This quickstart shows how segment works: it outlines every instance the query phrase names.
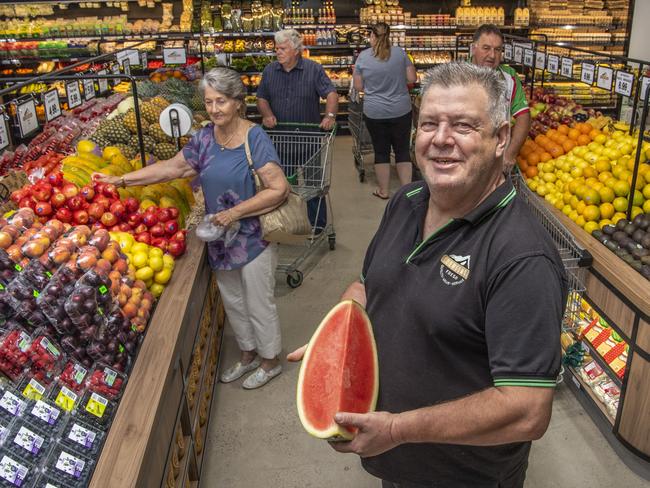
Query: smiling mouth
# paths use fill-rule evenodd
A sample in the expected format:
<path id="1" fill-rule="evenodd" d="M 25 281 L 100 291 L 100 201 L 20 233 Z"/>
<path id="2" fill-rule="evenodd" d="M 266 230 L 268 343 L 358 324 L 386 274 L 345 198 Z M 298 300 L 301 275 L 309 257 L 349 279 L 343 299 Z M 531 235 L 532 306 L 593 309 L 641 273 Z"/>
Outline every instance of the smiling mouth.
<path id="1" fill-rule="evenodd" d="M 431 160 L 435 163 L 439 165 L 448 165 L 455 164 L 459 162 L 459 160 L 444 158 L 432 158 Z"/>

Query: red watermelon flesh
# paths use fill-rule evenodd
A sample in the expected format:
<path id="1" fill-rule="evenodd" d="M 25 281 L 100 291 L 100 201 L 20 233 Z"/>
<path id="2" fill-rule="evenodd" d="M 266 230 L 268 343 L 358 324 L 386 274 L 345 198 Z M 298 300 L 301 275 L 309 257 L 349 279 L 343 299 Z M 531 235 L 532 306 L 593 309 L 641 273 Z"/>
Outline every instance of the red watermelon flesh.
<path id="1" fill-rule="evenodd" d="M 378 391 L 378 366 L 375 342 L 370 321 L 363 307 L 351 300 L 346 300 L 335 306 L 323 320 L 309 342 L 300 370 L 297 393 L 297 404 L 300 419 L 305 429 L 315 437 L 331 440 L 341 440 L 354 438 L 355 430 L 339 426 L 332 417 L 338 412 L 366 413 L 375 410 Z"/>

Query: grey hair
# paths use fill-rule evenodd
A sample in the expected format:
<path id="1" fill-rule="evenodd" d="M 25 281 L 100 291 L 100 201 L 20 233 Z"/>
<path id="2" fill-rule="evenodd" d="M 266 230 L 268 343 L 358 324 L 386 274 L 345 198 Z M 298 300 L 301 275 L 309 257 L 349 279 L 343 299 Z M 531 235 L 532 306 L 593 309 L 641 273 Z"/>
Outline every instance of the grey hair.
<path id="1" fill-rule="evenodd" d="M 284 29 L 286 30 L 281 30 L 275 33 L 274 38 L 276 44 L 280 44 L 289 41 L 293 47 L 299 51 L 303 51 L 303 39 L 300 33 L 294 29 Z"/>
<path id="2" fill-rule="evenodd" d="M 439 65 L 429 70 L 422 88 L 422 98 L 433 86 L 447 88 L 461 86 L 477 85 L 485 90 L 488 97 L 488 114 L 495 131 L 505 123 L 510 121 L 510 103 L 506 83 L 502 75 L 498 70 L 479 66 L 466 62 L 455 61 Z"/>
<path id="3" fill-rule="evenodd" d="M 201 96 L 204 97 L 206 86 L 214 90 L 221 93 L 229 98 L 243 101 L 246 95 L 246 91 L 239 73 L 229 68 L 222 67 L 218 67 L 212 69 L 204 75 L 199 84 L 198 89 Z"/>

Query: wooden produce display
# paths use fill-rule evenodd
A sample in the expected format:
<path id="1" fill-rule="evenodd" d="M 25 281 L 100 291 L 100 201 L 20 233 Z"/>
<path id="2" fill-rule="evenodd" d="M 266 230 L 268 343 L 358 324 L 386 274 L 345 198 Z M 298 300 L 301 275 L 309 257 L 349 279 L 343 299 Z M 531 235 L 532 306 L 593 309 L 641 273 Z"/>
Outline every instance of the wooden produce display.
<path id="1" fill-rule="evenodd" d="M 650 379 L 650 282 L 562 213 L 552 207 L 548 206 L 562 223 L 574 236 L 581 246 L 591 253 L 593 260 L 592 266 L 586 270 L 584 299 L 610 324 L 629 346 L 627 365 L 623 379 L 619 407 L 614 420 L 603 414 L 611 426 L 614 436 L 642 461 L 650 461 Z M 584 388 L 587 394 L 591 393 L 588 388 Z"/>
<path id="2" fill-rule="evenodd" d="M 205 244 L 189 234 L 187 251 L 153 314 L 146 337 L 143 343 L 90 484 L 92 488 L 121 487 L 181 487 L 198 485 L 215 380 L 225 316 L 214 276 L 208 264 Z"/>

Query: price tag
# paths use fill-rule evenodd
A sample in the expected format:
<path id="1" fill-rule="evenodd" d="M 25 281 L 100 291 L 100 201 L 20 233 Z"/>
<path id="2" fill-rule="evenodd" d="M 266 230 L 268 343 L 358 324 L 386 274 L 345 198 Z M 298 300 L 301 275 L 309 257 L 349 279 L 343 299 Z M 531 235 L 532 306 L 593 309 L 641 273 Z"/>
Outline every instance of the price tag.
<path id="1" fill-rule="evenodd" d="M 185 48 L 163 48 L 163 63 L 167 65 L 184 65 L 187 61 Z"/>
<path id="2" fill-rule="evenodd" d="M 562 59 L 561 57 L 561 75 L 565 77 L 572 78 L 573 76 L 573 60 L 570 58 L 563 57 Z"/>
<path id="3" fill-rule="evenodd" d="M 590 85 L 593 85 L 595 73 L 595 65 L 588 63 L 581 63 L 581 81 Z"/>
<path id="4" fill-rule="evenodd" d="M 559 72 L 559 57 L 556 55 L 549 54 L 548 56 L 547 67 L 548 71 L 554 74 L 558 74 Z"/>
<path id="5" fill-rule="evenodd" d="M 645 99 L 647 89 L 650 84 L 650 77 L 646 76 L 645 76 L 641 78 L 641 90 L 640 99 L 642 103 Z M 0 150 L 2 147 L 0 143 L 0 145 Z M 0 138 L 1 140 L 1 136 L 0 134 Z"/>
<path id="6" fill-rule="evenodd" d="M 131 72 L 129 59 L 125 59 L 122 64 L 123 70 L 125 75 L 130 76 Z"/>
<path id="7" fill-rule="evenodd" d="M 71 390 L 64 386 L 62 386 L 60 391 L 57 396 L 55 400 L 56 405 L 69 412 L 73 410 L 76 404 L 78 397 L 78 395 Z"/>
<path id="8" fill-rule="evenodd" d="M 531 49 L 525 49 L 524 52 L 523 62 L 524 66 L 531 67 L 535 66 L 534 65 L 534 51 Z"/>
<path id="9" fill-rule="evenodd" d="M 113 74 L 118 75 L 121 73 L 120 69 L 120 65 L 116 63 L 112 66 L 111 71 Z M 116 85 L 120 83 L 121 81 L 121 79 L 119 78 L 115 78 L 112 80 L 114 85 Z"/>
<path id="10" fill-rule="evenodd" d="M 39 129 L 39 124 L 36 112 L 35 100 L 31 99 L 17 105 L 17 116 L 20 134 L 22 138 L 32 134 L 34 132 Z"/>
<path id="11" fill-rule="evenodd" d="M 32 378 L 29 382 L 25 388 L 22 393 L 24 397 L 33 400 L 40 400 L 43 396 L 45 392 L 45 387 L 39 383 L 36 379 Z"/>
<path id="12" fill-rule="evenodd" d="M 613 82 L 613 69 L 608 67 L 602 66 L 598 66 L 597 83 L 597 87 L 607 90 L 611 90 Z"/>
<path id="13" fill-rule="evenodd" d="M 623 71 L 617 71 L 615 81 L 614 92 L 621 95 L 629 97 L 631 96 L 634 83 L 634 74 Z"/>
<path id="14" fill-rule="evenodd" d="M 108 91 L 108 80 L 106 79 L 99 79 L 98 81 L 99 89 L 99 93 L 102 94 Z M 107 75 L 108 73 L 106 69 L 102 69 L 104 70 L 101 70 L 96 74 L 101 75 Z"/>
<path id="15" fill-rule="evenodd" d="M 44 93 L 42 98 L 45 112 L 46 121 L 49 122 L 57 118 L 62 115 L 61 107 L 59 101 L 58 91 L 55 88 Z"/>
<path id="16" fill-rule="evenodd" d="M 76 107 L 81 105 L 82 101 L 80 89 L 78 81 L 74 80 L 66 82 L 65 86 L 68 103 L 68 109 L 72 109 Z"/>
<path id="17" fill-rule="evenodd" d="M 140 52 L 136 49 L 127 49 L 121 51 L 116 54 L 116 59 L 119 64 L 123 66 L 125 60 L 127 59 L 132 66 L 140 64 Z"/>
<path id="18" fill-rule="evenodd" d="M 504 56 L 505 60 L 512 60 L 513 54 L 513 46 L 510 44 L 505 44 L 504 49 Z"/>
<path id="19" fill-rule="evenodd" d="M 514 58 L 515 62 L 520 63 L 522 63 L 523 59 L 523 47 L 516 45 L 514 47 Z"/>
<path id="20" fill-rule="evenodd" d="M 546 55 L 544 52 L 540 51 L 536 51 L 535 66 L 538 69 L 544 70 L 546 66 Z"/>
<path id="21" fill-rule="evenodd" d="M 9 133 L 6 120 L 5 119 L 4 114 L 0 113 L 0 150 L 2 150 L 9 146 L 10 142 Z"/>
<path id="22" fill-rule="evenodd" d="M 89 100 L 96 97 L 96 93 L 94 84 L 94 80 L 90 79 L 85 79 L 81 82 L 83 83 L 84 94 L 85 100 Z"/>
<path id="23" fill-rule="evenodd" d="M 141 52 L 140 55 L 140 65 L 145 69 L 147 68 L 148 64 L 148 56 L 146 52 Z"/>
<path id="24" fill-rule="evenodd" d="M 97 417 L 102 418 L 108 404 L 107 400 L 101 396 L 93 392 L 90 399 L 87 403 L 85 408 L 88 412 Z"/>

